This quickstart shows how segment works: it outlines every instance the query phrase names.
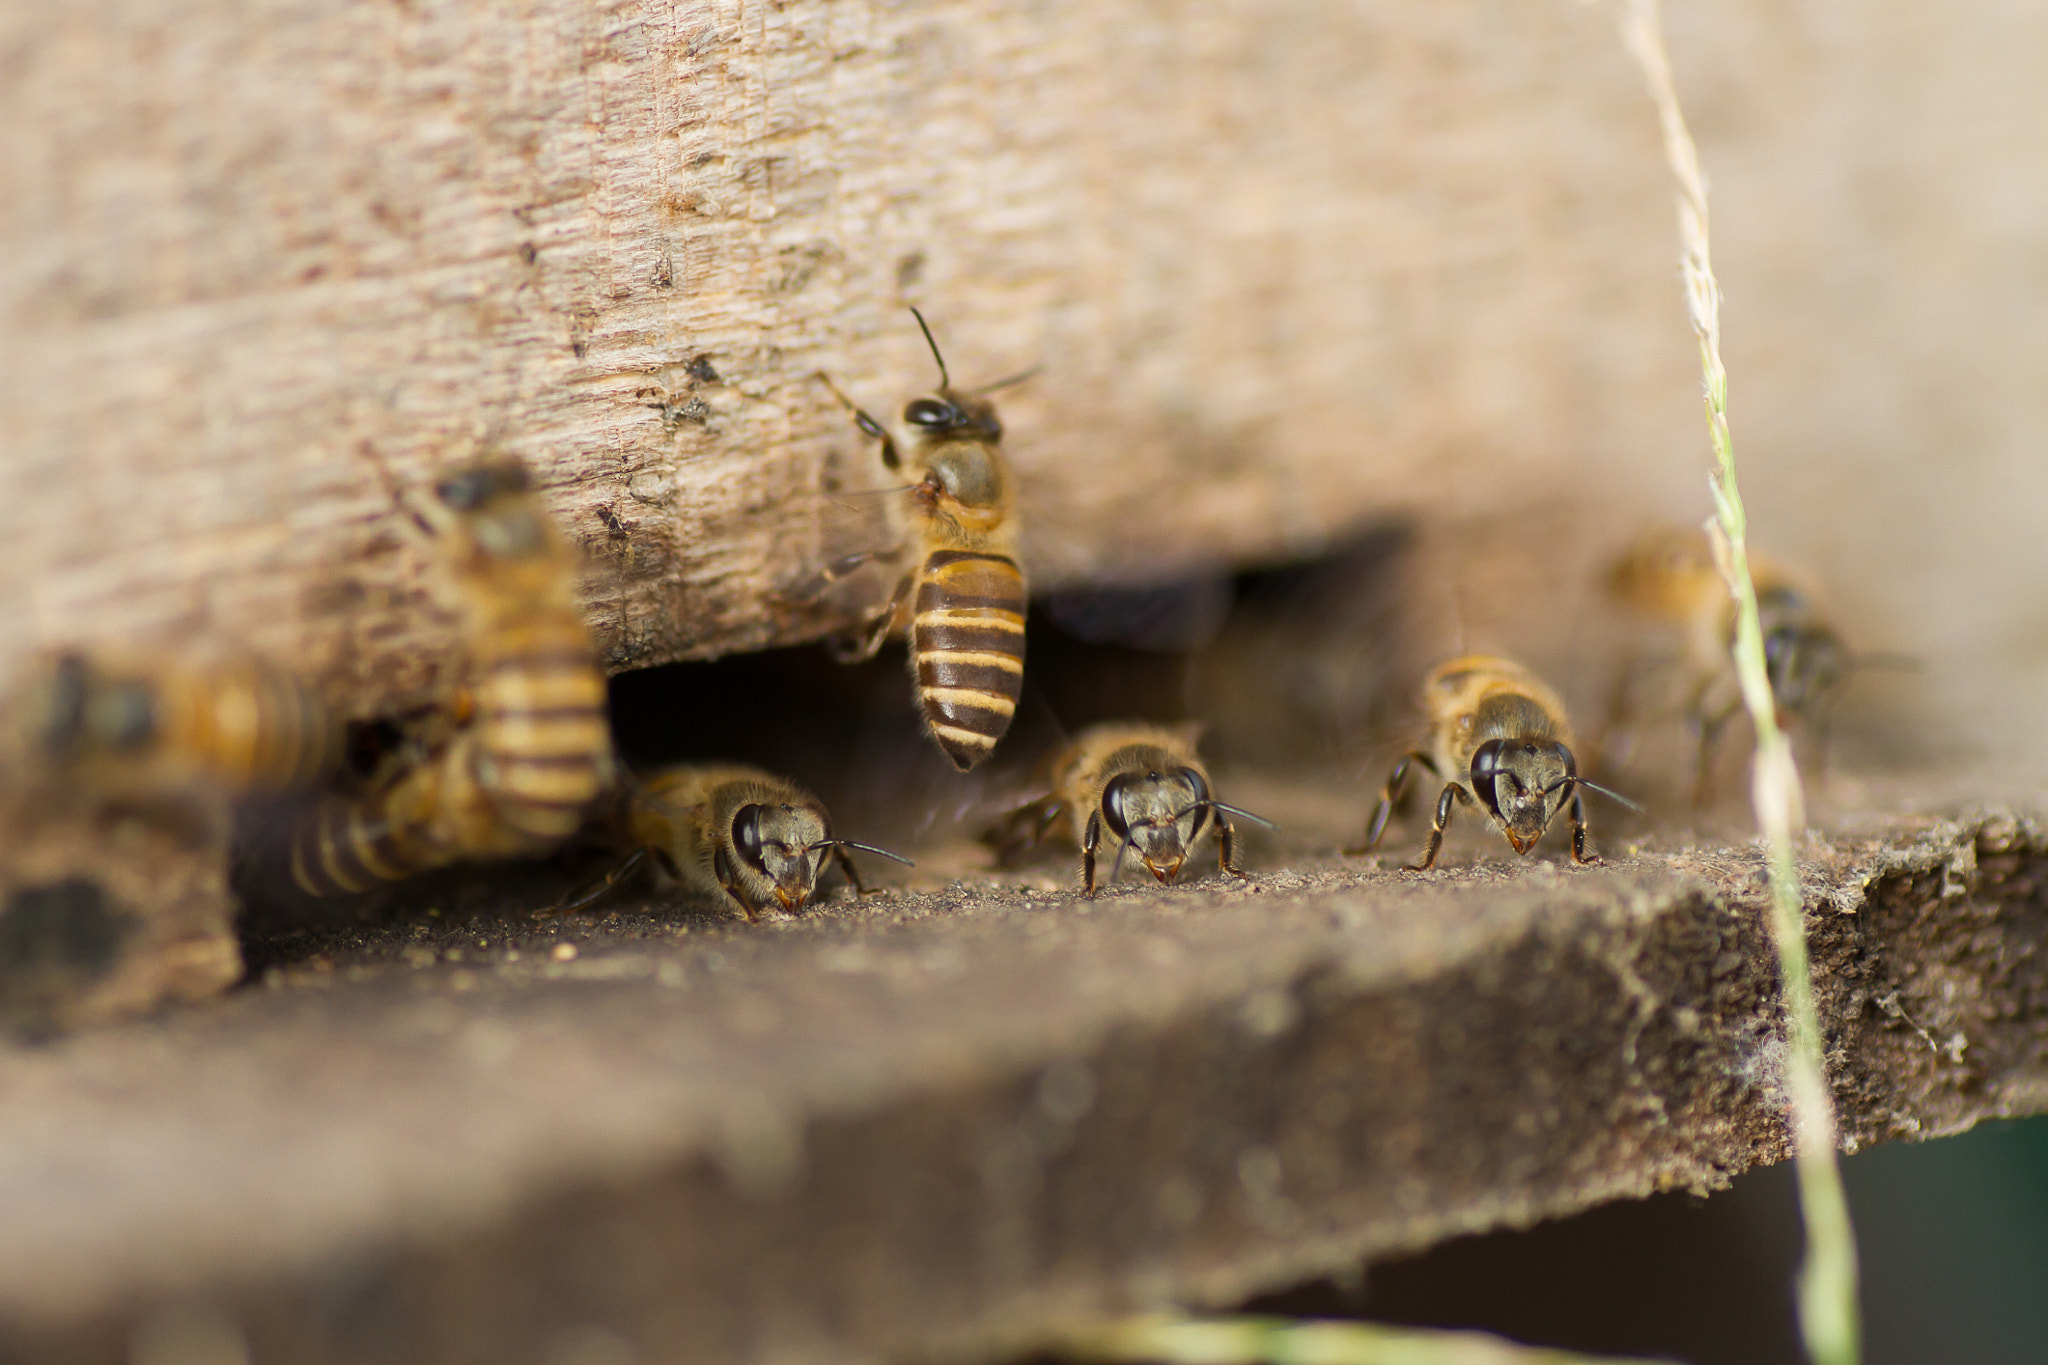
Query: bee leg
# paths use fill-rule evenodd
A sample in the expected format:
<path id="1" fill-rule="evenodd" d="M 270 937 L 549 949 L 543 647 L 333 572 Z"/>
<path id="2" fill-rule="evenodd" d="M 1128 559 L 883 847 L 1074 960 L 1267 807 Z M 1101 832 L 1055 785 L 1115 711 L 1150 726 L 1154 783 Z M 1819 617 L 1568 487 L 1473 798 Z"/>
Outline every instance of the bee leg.
<path id="1" fill-rule="evenodd" d="M 869 563 L 894 558 L 898 552 L 890 551 L 863 550 L 847 554 L 829 562 L 812 574 L 777 594 L 782 600 L 793 603 L 809 603 L 822 596 L 829 587 L 851 575 Z"/>
<path id="2" fill-rule="evenodd" d="M 1446 783 L 1437 801 L 1431 832 L 1423 855 L 1419 863 L 1407 865 L 1405 870 L 1422 871 L 1431 869 L 1438 855 L 1443 837 L 1451 818 L 1454 801 L 1465 798 L 1464 789 L 1455 783 Z"/>
<path id="3" fill-rule="evenodd" d="M 881 894 L 887 889 L 880 887 L 868 887 L 861 879 L 855 865 L 848 852 L 842 847 L 835 847 L 832 851 L 834 860 L 856 892 L 857 896 Z"/>
<path id="4" fill-rule="evenodd" d="M 903 606 L 916 582 L 916 574 L 909 574 L 901 581 L 886 604 L 864 622 L 859 635 L 836 642 L 830 648 L 835 661 L 843 663 L 858 663 L 873 657 L 887 639 Z"/>
<path id="5" fill-rule="evenodd" d="M 994 849 L 999 866 L 1008 867 L 1043 842 L 1062 814 L 1063 804 L 1057 795 L 1047 795 L 1024 805 L 1011 812 L 984 836 L 986 842 Z"/>
<path id="6" fill-rule="evenodd" d="M 1572 842 L 1572 855 L 1575 863 L 1581 865 L 1600 865 L 1605 861 L 1598 856 L 1587 853 L 1587 829 L 1584 812 L 1583 796 L 1575 787 L 1571 800 Z"/>
<path id="7" fill-rule="evenodd" d="M 583 885 L 549 907 L 533 912 L 536 919 L 581 911 L 595 904 L 617 885 L 632 876 L 646 861 L 647 849 L 643 847 L 635 850 L 601 876 Z"/>
<path id="8" fill-rule="evenodd" d="M 1084 896 L 1092 900 L 1096 894 L 1095 878 L 1096 854 L 1101 832 L 1101 821 L 1099 812 L 1090 814 L 1082 840 Z"/>
<path id="9" fill-rule="evenodd" d="M 393 511 L 410 519 L 419 530 L 430 538 L 437 538 L 441 530 L 409 500 L 381 454 L 372 444 L 366 441 L 358 447 L 369 460 L 392 504 Z"/>
<path id="10" fill-rule="evenodd" d="M 1241 869 L 1236 860 L 1237 848 L 1234 829 L 1227 818 L 1218 813 L 1218 826 L 1219 866 L 1222 871 L 1248 880 L 1248 874 Z"/>
<path id="11" fill-rule="evenodd" d="M 759 912 L 739 883 L 723 848 L 717 848 L 713 854 L 713 872 L 720 885 L 741 909 L 750 923 L 758 920 Z"/>
<path id="12" fill-rule="evenodd" d="M 1715 761 L 1720 737 L 1725 726 L 1741 707 L 1738 701 L 1715 715 L 1696 712 L 1695 717 L 1699 738 L 1692 803 L 1696 810 L 1711 804 L 1715 786 Z"/>
<path id="13" fill-rule="evenodd" d="M 1405 793 L 1413 764 L 1418 762 L 1433 774 L 1437 773 L 1434 762 L 1429 755 L 1418 751 L 1411 751 L 1400 759 L 1391 772 L 1383 788 L 1382 794 L 1360 844 L 1341 850 L 1347 856 L 1360 856 L 1373 850 L 1379 843 L 1394 806 Z"/>
<path id="14" fill-rule="evenodd" d="M 1824 715 L 1813 717 L 1810 723 L 1811 731 L 1812 778 L 1817 786 L 1825 779 L 1828 759 L 1829 719 Z"/>
<path id="15" fill-rule="evenodd" d="M 858 429 L 864 434 L 880 442 L 882 463 L 892 472 L 900 469 L 901 463 L 892 435 L 885 427 L 851 401 L 822 371 L 817 376 L 852 417 Z"/>

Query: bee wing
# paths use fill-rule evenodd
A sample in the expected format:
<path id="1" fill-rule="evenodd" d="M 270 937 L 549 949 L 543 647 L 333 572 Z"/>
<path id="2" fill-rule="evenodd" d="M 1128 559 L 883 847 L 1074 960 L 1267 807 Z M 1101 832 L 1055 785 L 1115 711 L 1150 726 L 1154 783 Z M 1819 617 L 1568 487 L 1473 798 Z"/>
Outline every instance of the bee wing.
<path id="1" fill-rule="evenodd" d="M 908 498 L 909 486 L 900 485 L 819 494 L 817 550 L 779 592 L 785 600 L 805 605 L 826 602 L 855 606 L 879 606 L 893 590 L 907 549 L 895 505 Z"/>

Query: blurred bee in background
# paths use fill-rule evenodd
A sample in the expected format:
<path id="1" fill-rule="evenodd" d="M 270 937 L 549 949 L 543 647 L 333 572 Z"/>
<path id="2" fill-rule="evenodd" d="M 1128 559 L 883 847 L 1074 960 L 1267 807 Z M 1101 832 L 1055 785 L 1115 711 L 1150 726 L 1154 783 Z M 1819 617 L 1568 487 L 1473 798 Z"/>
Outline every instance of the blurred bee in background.
<path id="1" fill-rule="evenodd" d="M 35 1035 L 228 988 L 243 972 L 234 929 L 237 904 L 228 887 L 236 815 L 256 804 L 250 799 L 317 784 L 341 764 L 345 746 L 344 728 L 315 691 L 282 669 L 248 656 L 214 660 L 70 650 L 39 658 L 0 708 L 0 794 L 10 837 L 0 844 L 0 1029 Z"/>
<path id="2" fill-rule="evenodd" d="M 1022 691 L 1027 583 L 1020 555 L 1012 476 L 1000 449 L 1002 429 L 993 405 L 980 395 L 1028 376 L 1017 376 L 966 396 L 952 390 L 945 364 L 922 314 L 912 309 L 941 373 L 937 392 L 908 402 L 902 417 L 911 431 L 907 459 L 890 432 L 820 374 L 862 433 L 879 441 L 883 467 L 912 481 L 897 548 L 851 554 L 830 564 L 806 590 L 813 593 L 870 562 L 895 562 L 912 549 L 916 562 L 841 657 L 850 662 L 871 657 L 891 635 L 907 634 L 915 691 L 927 733 L 960 771 L 970 770 L 988 756 L 1009 726 Z"/>
<path id="3" fill-rule="evenodd" d="M 146 799 L 281 791 L 319 783 L 339 765 L 344 747 L 343 727 L 318 694 L 293 675 L 259 660 L 246 658 L 210 664 L 102 657 L 67 650 L 43 660 L 5 708 L 6 751 L 15 764 L 103 799 Z"/>
<path id="4" fill-rule="evenodd" d="M 593 887 L 557 908 L 570 911 L 587 907 L 650 859 L 671 879 L 693 891 L 729 897 L 752 922 L 771 901 L 790 913 L 802 910 L 813 900 L 829 857 L 859 896 L 878 892 L 864 884 L 848 851 L 853 848 L 913 866 L 910 860 L 878 847 L 833 837 L 825 804 L 799 784 L 749 765 L 672 765 L 635 784 L 622 800 L 615 821 L 617 842 L 632 849 L 624 862 Z"/>
<path id="5" fill-rule="evenodd" d="M 1526 856 L 1546 832 L 1558 811 L 1570 802 L 1573 862 L 1592 865 L 1602 861 L 1589 853 L 1581 787 L 1588 787 L 1634 808 L 1634 803 L 1578 775 L 1572 731 L 1560 696 L 1521 664 L 1502 658 L 1469 654 L 1440 664 L 1425 677 L 1421 696 L 1429 725 L 1428 748 L 1409 751 L 1393 767 L 1360 845 L 1343 851 L 1354 856 L 1369 852 L 1379 844 L 1393 807 L 1405 791 L 1416 763 L 1443 780 L 1425 853 L 1409 870 L 1433 868 L 1456 801 L 1481 808 L 1519 856 Z"/>
<path id="6" fill-rule="evenodd" d="M 1702 528 L 1663 527 L 1646 534 L 1609 568 L 1605 584 L 1613 600 L 1639 615 L 1675 626 L 1682 632 L 1677 708 L 1697 731 L 1698 745 L 1693 795 L 1696 806 L 1711 799 L 1717 744 L 1726 724 L 1744 709 L 1733 661 L 1736 605 L 1718 568 L 1709 539 Z M 1828 721 L 1851 671 L 1856 667 L 1913 666 L 1905 657 L 1852 653 L 1833 625 L 1817 587 L 1798 571 L 1751 553 L 1749 563 L 1757 598 L 1767 673 L 1780 725 L 1803 724 L 1812 731 L 1817 754 L 1824 760 Z M 1608 720 L 1609 731 L 1625 727 L 1633 711 L 1641 660 L 1626 662 L 1613 687 Z"/>
<path id="7" fill-rule="evenodd" d="M 1098 853 L 1105 831 L 1118 845 L 1106 884 L 1114 884 L 1127 852 L 1133 852 L 1161 884 L 1175 880 L 1200 843 L 1213 832 L 1218 841 L 1220 870 L 1242 877 L 1231 815 L 1271 829 L 1270 821 L 1214 799 L 1211 780 L 1189 733 L 1145 724 L 1109 723 L 1089 728 L 1053 755 L 1049 767 L 1050 793 L 1015 810 L 985 836 L 1003 863 L 1011 863 L 1061 828 L 1081 846 L 1083 895 L 1095 897 Z"/>
<path id="8" fill-rule="evenodd" d="M 577 556 L 536 495 L 523 463 L 494 457 L 459 466 L 434 486 L 433 516 L 425 524 L 438 535 L 443 560 L 461 602 L 468 686 L 439 720 L 446 732 L 401 747 L 370 781 L 367 795 L 329 801 L 303 819 L 292 836 L 291 869 L 298 887 L 314 896 L 354 893 L 463 860 L 528 856 L 545 852 L 572 835 L 614 778 L 614 760 L 606 712 L 606 685 L 576 591 Z"/>

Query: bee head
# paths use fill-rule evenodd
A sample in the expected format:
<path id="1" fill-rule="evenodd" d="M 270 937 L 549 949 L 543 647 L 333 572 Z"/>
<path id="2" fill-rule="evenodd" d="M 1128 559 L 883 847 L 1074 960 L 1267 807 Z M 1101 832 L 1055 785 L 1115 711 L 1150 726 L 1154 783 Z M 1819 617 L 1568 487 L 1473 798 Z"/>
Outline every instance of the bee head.
<path id="1" fill-rule="evenodd" d="M 435 484 L 436 497 L 466 530 L 484 556 L 500 560 L 533 558 L 549 552 L 550 528 L 546 514 L 532 494 L 532 482 L 525 465 L 514 458 L 492 458 L 462 466 Z"/>
<path id="2" fill-rule="evenodd" d="M 1554 740 L 1520 739 L 1492 739 L 1480 745 L 1473 754 L 1470 767 L 1471 788 L 1500 827 L 1517 853 L 1525 855 L 1535 846 L 1578 781 L 1575 758 L 1565 745 Z"/>
<path id="3" fill-rule="evenodd" d="M 763 904 L 770 896 L 787 911 L 801 910 L 813 897 L 826 855 L 834 845 L 824 813 L 810 806 L 749 804 L 735 811 L 729 832 L 736 868 L 753 900 Z"/>
<path id="4" fill-rule="evenodd" d="M 1839 638 L 1824 626 L 1786 622 L 1767 625 L 1763 639 L 1766 669 L 1774 699 L 1781 715 L 1807 715 L 1825 707 L 1842 681 L 1850 661 L 1848 652 Z"/>
<path id="5" fill-rule="evenodd" d="M 1173 881 L 1212 815 L 1213 799 L 1203 774 L 1190 766 L 1165 765 L 1118 774 L 1105 784 L 1100 804 L 1102 819 L 1110 831 L 1139 858 L 1159 882 Z"/>
<path id="6" fill-rule="evenodd" d="M 1004 474 L 999 460 L 988 445 L 966 442 L 948 442 L 932 452 L 927 461 L 927 472 L 920 488 L 935 504 L 942 496 L 967 509 L 992 509 L 1000 506 L 1004 496 Z"/>
<path id="7" fill-rule="evenodd" d="M 108 676 L 83 654 L 69 651 L 57 657 L 38 686 L 41 696 L 37 706 L 41 743 L 54 757 L 74 758 L 89 750 L 117 753 L 141 749 L 155 740 L 158 727 L 157 708 L 153 688 L 141 679 Z"/>
<path id="8" fill-rule="evenodd" d="M 920 488 L 934 502 L 941 494 L 967 507 L 977 509 L 997 507 L 1004 494 L 1002 470 L 991 448 L 1000 442 L 1003 432 L 993 404 L 980 396 L 961 396 L 953 390 L 942 354 L 922 314 L 912 310 L 941 374 L 937 393 L 912 400 L 904 409 L 903 418 L 925 456 L 926 474 Z"/>

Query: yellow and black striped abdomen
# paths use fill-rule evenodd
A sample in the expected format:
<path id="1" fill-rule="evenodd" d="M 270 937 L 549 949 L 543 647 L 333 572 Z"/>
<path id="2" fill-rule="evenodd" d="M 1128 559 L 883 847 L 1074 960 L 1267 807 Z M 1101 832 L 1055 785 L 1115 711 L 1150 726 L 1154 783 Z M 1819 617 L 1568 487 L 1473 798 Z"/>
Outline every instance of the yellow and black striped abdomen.
<path id="1" fill-rule="evenodd" d="M 1008 556 L 981 552 L 944 550 L 928 555 L 920 572 L 911 632 L 911 658 L 922 713 L 934 739 L 960 770 L 966 771 L 987 757 L 1010 724 L 1021 692 L 1025 646 L 1026 583 L 1021 568 Z"/>
<path id="2" fill-rule="evenodd" d="M 341 723 L 314 691 L 287 672 L 253 661 L 179 679 L 166 690 L 165 742 L 179 747 L 214 779 L 234 791 L 280 790 L 314 784 L 340 764 L 344 740 Z"/>
<path id="3" fill-rule="evenodd" d="M 480 675 L 473 690 L 476 773 L 480 784 L 505 827 L 538 843 L 554 843 L 573 833 L 612 780 L 613 758 L 606 709 L 606 685 L 580 617 L 561 621 L 533 621 L 497 632 L 476 652 Z"/>
<path id="4" fill-rule="evenodd" d="M 384 882 L 400 880 L 430 868 L 402 844 L 399 833 L 379 802 L 329 799 L 302 816 L 291 833 L 290 868 L 293 881 L 308 895 L 321 897 L 362 893 Z"/>

